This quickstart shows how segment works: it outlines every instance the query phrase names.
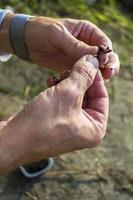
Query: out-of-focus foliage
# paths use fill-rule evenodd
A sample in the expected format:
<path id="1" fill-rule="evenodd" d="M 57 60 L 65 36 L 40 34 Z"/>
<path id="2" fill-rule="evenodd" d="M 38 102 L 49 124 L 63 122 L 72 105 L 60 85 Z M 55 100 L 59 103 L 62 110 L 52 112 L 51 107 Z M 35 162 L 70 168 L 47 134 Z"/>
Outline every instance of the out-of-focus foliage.
<path id="1" fill-rule="evenodd" d="M 5 6 L 9 5 L 13 7 L 17 12 L 25 12 L 29 14 L 33 13 L 40 14 L 59 16 L 76 15 L 74 14 L 80 15 L 79 13 L 85 12 L 89 10 L 86 7 L 87 3 L 88 4 L 86 0 L 72 0 L 74 1 L 66 0 L 67 1 L 61 0 L 37 0 L 22 0 L 24 1 L 18 0 L 5 0 L 0 3 L 0 6 Z"/>
<path id="2" fill-rule="evenodd" d="M 120 2 L 128 9 L 132 11 L 133 11 L 133 0 L 119 0 L 119 2 Z"/>
<path id="3" fill-rule="evenodd" d="M 129 23 L 133 24 L 132 23 L 129 19 L 127 21 L 120 13 L 118 8 L 120 7 L 117 0 L 95 0 L 93 4 L 89 5 L 92 0 L 63 0 L 23 0 L 24 1 L 18 0 L 3 0 L 5 1 L 0 1 L 0 7 L 2 7 L 9 6 L 13 8 L 15 12 L 20 12 L 29 14 L 33 14 L 49 16 L 54 17 L 70 17 L 75 18 L 86 19 L 92 21 L 92 22 L 97 24 L 97 25 L 105 23 L 110 25 L 116 23 L 114 24 L 121 23 L 121 26 L 127 27 L 126 26 L 130 24 Z M 132 2 L 133 5 L 133 1 L 129 0 L 125 2 Z M 131 26 L 127 26 L 131 28 L 133 27 Z"/>

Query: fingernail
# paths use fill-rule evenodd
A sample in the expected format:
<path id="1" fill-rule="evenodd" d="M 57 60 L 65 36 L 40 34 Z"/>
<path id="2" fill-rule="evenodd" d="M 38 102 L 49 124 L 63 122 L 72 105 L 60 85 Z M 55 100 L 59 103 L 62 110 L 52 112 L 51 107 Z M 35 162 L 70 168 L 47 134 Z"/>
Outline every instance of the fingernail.
<path id="1" fill-rule="evenodd" d="M 90 56 L 87 56 L 86 59 L 86 61 L 90 63 L 97 69 L 98 69 L 99 65 L 98 59 L 95 57 L 91 57 L 90 59 Z"/>

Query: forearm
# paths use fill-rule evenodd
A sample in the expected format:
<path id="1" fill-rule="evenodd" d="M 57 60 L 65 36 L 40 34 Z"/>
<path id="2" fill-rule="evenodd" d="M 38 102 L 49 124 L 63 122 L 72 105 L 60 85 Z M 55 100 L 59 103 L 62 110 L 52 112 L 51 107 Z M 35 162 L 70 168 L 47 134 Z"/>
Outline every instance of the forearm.
<path id="1" fill-rule="evenodd" d="M 15 138 L 15 128 L 13 129 L 8 122 L 1 122 L 0 125 L 0 175 L 6 174 L 7 173 L 11 171 L 19 166 L 23 163 L 23 159 L 21 157 L 21 148 L 19 142 L 17 138 Z"/>
<path id="2" fill-rule="evenodd" d="M 10 53 L 14 53 L 12 47 L 10 40 L 9 31 L 11 23 L 12 17 L 16 15 L 15 14 L 10 12 L 10 13 L 7 14 L 4 19 L 2 25 L 0 29 L 0 52 Z M 36 23 L 36 20 L 32 20 L 32 18 L 29 22 L 29 28 L 26 28 L 25 37 L 25 41 L 27 46 L 33 45 L 33 41 L 37 41 L 33 39 L 31 40 L 31 36 L 33 37 L 33 35 L 36 39 L 36 36 L 35 31 L 39 32 L 38 31 L 37 25 L 39 24 L 39 20 Z M 46 17 L 45 20 L 45 22 L 46 24 L 50 22 L 55 21 L 54 19 Z M 37 18 L 39 19 L 39 17 Z M 40 18 L 41 20 L 41 17 Z M 36 44 L 35 45 L 36 47 Z"/>
<path id="3" fill-rule="evenodd" d="M 42 64 L 38 61 L 37 60 L 38 57 L 40 57 L 40 52 L 44 50 L 43 55 L 44 53 L 43 59 L 46 55 L 45 54 L 49 48 L 49 43 L 47 40 L 47 33 L 45 30 L 47 27 L 48 26 L 56 20 L 54 18 L 42 17 L 29 17 L 29 20 L 27 17 L 26 27 L 25 25 L 24 32 L 24 36 L 23 41 L 25 45 L 27 50 L 28 50 L 27 55 L 28 53 L 28 59 L 25 59 L 38 64 L 40 65 Z M 18 52 L 15 47 L 20 44 L 18 44 L 16 45 L 15 41 L 16 41 L 19 39 L 19 42 L 23 38 L 18 39 L 20 38 L 18 37 L 21 35 L 18 34 L 16 39 L 13 40 L 13 34 L 11 34 L 10 29 L 12 28 L 13 20 L 12 18 L 17 15 L 15 13 L 9 12 L 4 18 L 4 19 L 2 22 L 0 29 L 0 52 L 15 54 L 19 57 L 23 59 L 18 53 Z M 25 49 L 22 49 L 22 53 L 24 50 Z M 43 33 L 43 34 L 41 33 L 42 31 Z"/>

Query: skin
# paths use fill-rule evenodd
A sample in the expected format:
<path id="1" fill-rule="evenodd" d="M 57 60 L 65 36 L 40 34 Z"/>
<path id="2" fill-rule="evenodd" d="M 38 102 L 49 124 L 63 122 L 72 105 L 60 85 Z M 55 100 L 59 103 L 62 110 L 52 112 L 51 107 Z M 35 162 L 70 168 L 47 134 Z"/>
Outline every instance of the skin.
<path id="1" fill-rule="evenodd" d="M 23 164 L 58 155 L 64 153 L 85 148 L 93 147 L 100 143 L 105 134 L 107 125 L 108 113 L 108 97 L 104 82 L 100 72 L 98 69 L 98 62 L 95 57 L 96 62 L 91 65 L 92 56 L 85 56 L 78 61 L 73 67 L 72 71 L 67 78 L 64 79 L 58 84 L 49 88 L 41 93 L 25 106 L 21 112 L 7 121 L 1 130 L 0 139 L 1 146 L 0 151 L 0 173 L 6 173 Z"/>
<path id="2" fill-rule="evenodd" d="M 95 55 L 98 53 L 100 44 L 105 47 L 112 49 L 112 44 L 109 38 L 96 26 L 90 22 L 82 20 L 70 19 L 58 19 L 39 17 L 35 17 L 29 21 L 26 30 L 26 44 L 27 44 L 31 60 L 35 63 L 39 64 L 41 66 L 46 66 L 60 72 L 65 69 L 71 69 L 72 66 L 78 59 L 87 54 Z M 102 71 L 103 77 L 106 79 L 110 79 L 113 75 L 119 71 L 119 60 L 117 54 L 112 52 L 107 55 L 103 53 L 100 65 L 107 69 Z M 113 68 L 113 73 L 112 71 Z"/>
<path id="3" fill-rule="evenodd" d="M 71 69 L 73 65 L 78 59 L 87 54 L 97 55 L 100 46 L 108 47 L 112 50 L 112 43 L 110 39 L 95 25 L 89 21 L 72 19 L 65 18 L 59 19 L 50 18 L 46 17 L 41 17 L 37 16 L 30 19 L 27 23 L 25 31 L 25 42 L 29 51 L 30 61 L 35 63 L 40 66 L 49 68 L 60 72 L 67 69 Z M 119 69 L 119 60 L 117 54 L 113 52 L 107 54 L 103 54 L 101 60 L 100 65 L 106 69 L 101 70 L 104 79 L 110 79 L 114 74 L 118 73 Z M 9 38 L 9 29 L 12 18 L 15 14 L 11 13 L 6 16 L 6 17 L 1 28 L 0 35 L 0 51 L 8 52 L 9 53 L 13 53 Z"/>
<path id="4" fill-rule="evenodd" d="M 103 78 L 110 79 L 113 75 L 119 71 L 119 60 L 117 55 L 113 51 L 109 53 L 101 53 L 98 64 L 89 65 L 84 56 L 88 54 L 97 55 L 99 50 L 100 45 L 112 49 L 112 44 L 110 40 L 100 29 L 90 22 L 81 20 L 67 19 L 56 19 L 44 17 L 35 17 L 29 20 L 28 20 L 25 31 L 25 42 L 27 46 L 31 62 L 33 62 L 43 67 L 47 67 L 60 72 L 63 70 L 71 70 L 65 78 L 61 76 L 61 82 L 58 80 L 51 82 L 51 87 L 43 92 L 26 105 L 21 112 L 0 124 L 0 173 L 6 173 L 21 165 L 45 158 L 80 149 L 94 147 L 101 141 L 105 134 L 106 130 L 108 114 L 108 96 L 104 84 Z M 12 17 L 16 14 L 11 13 L 6 16 L 0 31 L 0 51 L 9 53 L 13 53 L 9 38 L 9 29 Z M 89 56 L 89 63 L 93 56 Z M 101 70 L 97 70 L 99 66 Z"/>

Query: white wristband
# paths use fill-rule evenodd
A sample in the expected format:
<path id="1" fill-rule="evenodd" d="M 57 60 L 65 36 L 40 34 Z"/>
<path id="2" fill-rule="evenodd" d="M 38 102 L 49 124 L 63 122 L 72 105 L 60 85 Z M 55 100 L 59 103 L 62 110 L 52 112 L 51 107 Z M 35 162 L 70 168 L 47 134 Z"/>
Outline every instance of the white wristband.
<path id="1" fill-rule="evenodd" d="M 7 9 L 0 9 L 0 30 L 4 19 L 8 13 L 13 13 L 11 10 Z M 5 62 L 11 58 L 12 54 L 8 54 L 4 52 L 0 52 L 0 61 Z"/>

